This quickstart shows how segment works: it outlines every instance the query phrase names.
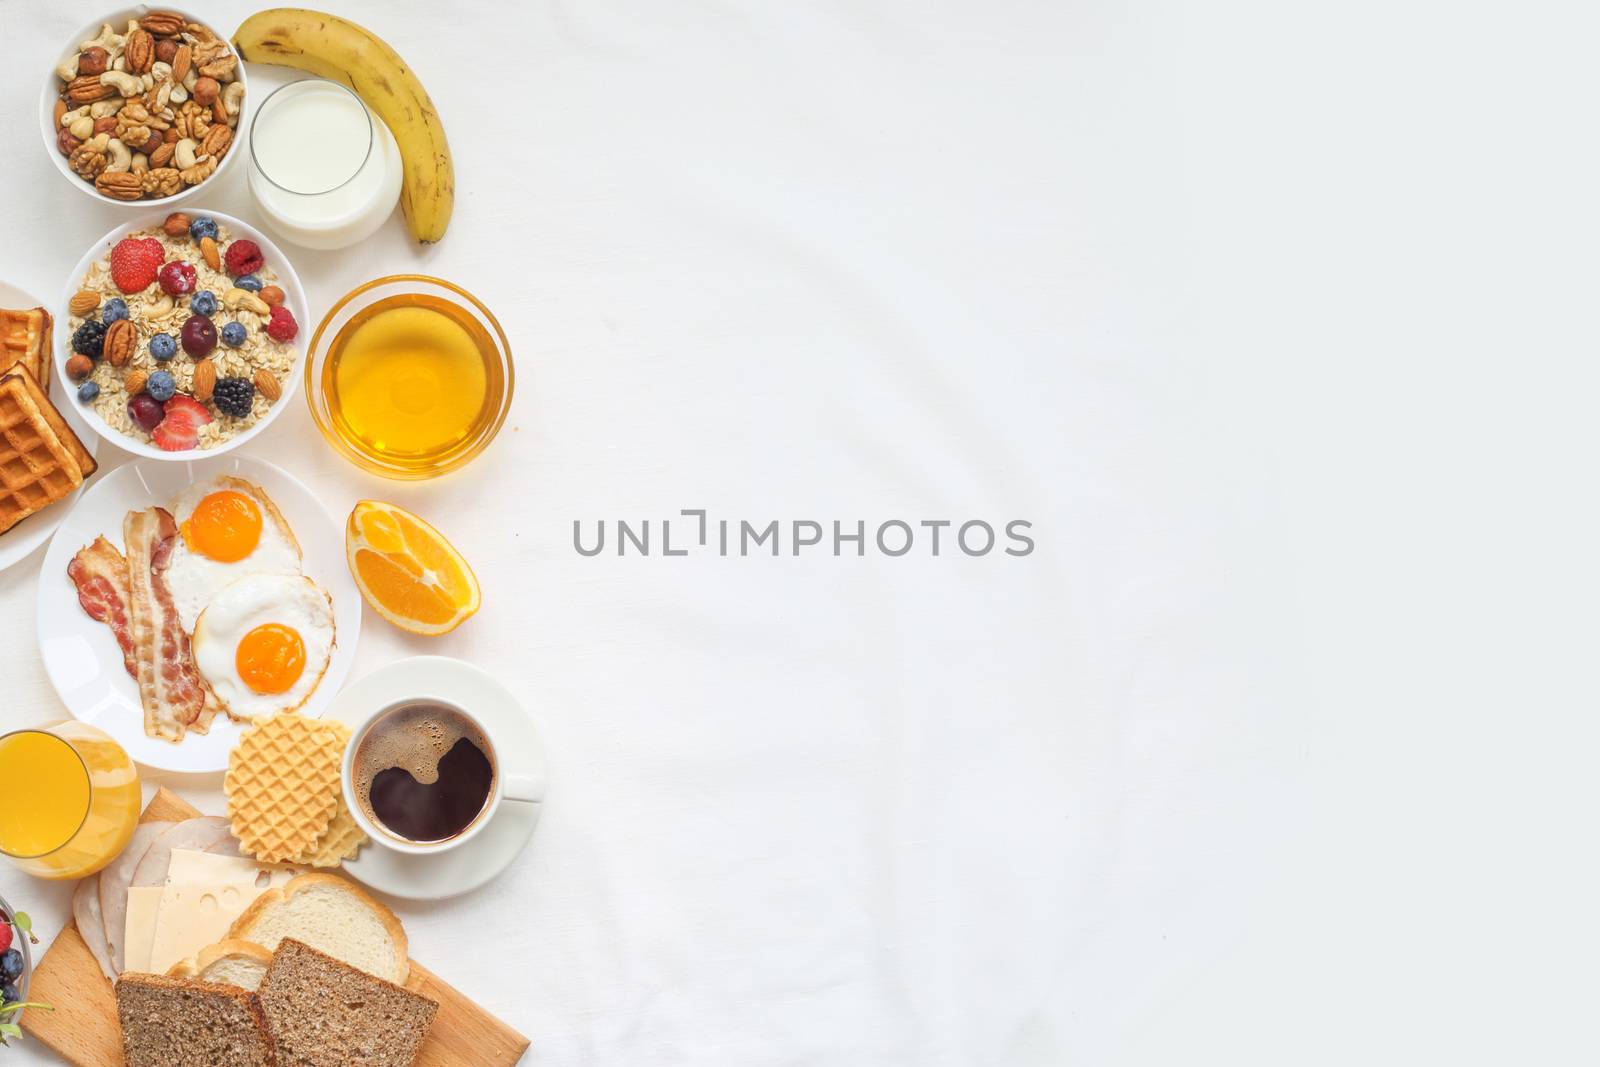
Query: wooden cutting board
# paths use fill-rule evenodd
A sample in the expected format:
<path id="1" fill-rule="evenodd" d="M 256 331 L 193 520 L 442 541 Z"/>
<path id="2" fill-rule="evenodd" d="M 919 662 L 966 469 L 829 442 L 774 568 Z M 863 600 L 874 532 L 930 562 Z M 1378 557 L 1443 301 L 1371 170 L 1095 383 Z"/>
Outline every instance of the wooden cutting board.
<path id="1" fill-rule="evenodd" d="M 72 922 L 67 925 L 34 970 L 28 999 L 53 1005 L 54 1011 L 26 1010 L 21 1025 L 25 1032 L 79 1067 L 118 1067 L 124 1063 L 113 989 Z M 439 1003 L 439 1010 L 414 1067 L 510 1067 L 519 1061 L 530 1044 L 528 1040 L 413 961 L 407 986 Z M 187 820 L 202 814 L 164 787 L 154 795 L 141 820 Z"/>

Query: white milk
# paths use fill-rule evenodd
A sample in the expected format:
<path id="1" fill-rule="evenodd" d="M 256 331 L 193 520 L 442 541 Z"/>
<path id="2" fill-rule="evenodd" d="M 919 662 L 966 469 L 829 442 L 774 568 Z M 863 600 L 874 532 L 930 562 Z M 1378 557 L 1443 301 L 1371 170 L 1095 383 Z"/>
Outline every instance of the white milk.
<path id="1" fill-rule="evenodd" d="M 313 248 L 341 248 L 367 237 L 390 215 L 398 199 L 402 166 L 393 135 L 350 90 L 334 82 L 311 79 L 286 85 L 269 96 L 258 108 L 250 130 L 251 166 L 249 188 L 272 228 L 294 243 Z"/>

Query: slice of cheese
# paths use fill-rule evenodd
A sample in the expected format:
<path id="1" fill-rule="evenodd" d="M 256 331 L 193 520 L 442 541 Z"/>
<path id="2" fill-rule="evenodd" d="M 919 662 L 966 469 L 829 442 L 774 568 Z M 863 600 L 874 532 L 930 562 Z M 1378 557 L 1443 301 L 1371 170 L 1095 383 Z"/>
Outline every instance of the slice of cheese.
<path id="1" fill-rule="evenodd" d="M 164 974 L 171 966 L 224 937 L 234 921 L 266 889 L 280 886 L 299 873 L 299 869 L 267 868 L 250 859 L 174 850 L 166 884 L 161 889 L 150 952 L 148 970 Z"/>
<path id="2" fill-rule="evenodd" d="M 158 911 L 163 891 L 163 887 L 140 887 L 129 889 L 124 943 L 125 971 L 149 972 Z"/>

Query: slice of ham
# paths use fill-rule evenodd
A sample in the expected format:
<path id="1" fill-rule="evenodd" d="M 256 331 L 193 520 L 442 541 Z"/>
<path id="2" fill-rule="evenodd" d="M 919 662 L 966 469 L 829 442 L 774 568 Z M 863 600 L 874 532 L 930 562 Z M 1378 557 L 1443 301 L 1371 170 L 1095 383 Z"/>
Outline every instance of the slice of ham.
<path id="1" fill-rule="evenodd" d="M 139 824 L 124 851 L 99 875 L 98 895 L 102 922 L 102 935 L 109 948 L 108 956 L 116 973 L 121 973 L 125 960 L 124 938 L 129 886 L 139 863 L 155 840 L 176 824 L 169 821 L 151 821 Z"/>
<path id="2" fill-rule="evenodd" d="M 215 816 L 202 816 L 177 823 L 155 839 L 135 869 L 129 887 L 158 887 L 165 883 L 171 862 L 172 853 L 176 850 L 203 851 L 229 835 L 229 823 L 227 819 Z"/>
<path id="3" fill-rule="evenodd" d="M 67 573 L 77 590 L 80 605 L 90 617 L 107 625 L 111 630 L 121 650 L 126 671 L 137 680 L 139 676 L 129 614 L 129 580 L 127 560 L 104 536 L 100 536 L 90 545 L 80 549 L 68 565 Z"/>
<path id="4" fill-rule="evenodd" d="M 188 634 L 184 630 L 165 575 L 178 530 L 171 514 L 161 507 L 129 512 L 124 521 L 124 543 L 127 554 L 131 627 L 146 735 L 178 743 L 190 727 L 204 733 L 210 722 L 205 690 L 191 657 Z"/>
<path id="5" fill-rule="evenodd" d="M 110 956 L 110 950 L 105 933 L 99 895 L 100 879 L 98 874 L 80 880 L 73 894 L 73 913 L 78 932 L 108 979 L 115 981 L 117 973 Z"/>

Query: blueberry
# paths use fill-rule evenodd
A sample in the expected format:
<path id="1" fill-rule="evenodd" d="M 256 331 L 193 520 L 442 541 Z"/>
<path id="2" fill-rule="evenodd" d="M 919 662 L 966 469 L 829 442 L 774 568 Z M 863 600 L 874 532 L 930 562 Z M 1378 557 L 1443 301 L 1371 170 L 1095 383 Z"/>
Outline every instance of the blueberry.
<path id="1" fill-rule="evenodd" d="M 247 331 L 243 324 L 236 322 L 229 322 L 222 327 L 221 338 L 225 345 L 236 348 L 244 344 L 247 337 Z"/>
<path id="2" fill-rule="evenodd" d="M 77 396 L 80 401 L 87 403 L 96 399 L 100 392 L 100 386 L 94 382 L 90 381 L 80 385 L 77 392 Z"/>
<path id="3" fill-rule="evenodd" d="M 170 359 L 176 354 L 177 342 L 170 334 L 163 332 L 151 336 L 149 343 L 149 349 L 152 356 L 159 361 L 165 361 Z"/>
<path id="4" fill-rule="evenodd" d="M 246 274 L 237 278 L 234 283 L 236 287 L 252 292 L 259 292 L 263 287 L 263 283 L 256 275 L 250 274 Z"/>
<path id="5" fill-rule="evenodd" d="M 202 315 L 209 316 L 215 313 L 217 309 L 217 300 L 214 294 L 208 291 L 198 291 L 190 299 L 189 307 L 192 313 Z"/>
<path id="6" fill-rule="evenodd" d="M 129 318 L 129 310 L 123 298 L 112 298 L 104 306 L 102 313 L 102 322 L 108 326 L 115 321 Z"/>
<path id="7" fill-rule="evenodd" d="M 166 371 L 156 371 L 147 378 L 144 390 L 155 400 L 163 403 L 171 398 L 176 392 L 176 385 L 172 374 Z"/>
<path id="8" fill-rule="evenodd" d="M 24 964 L 21 952 L 15 948 L 11 948 L 0 954 L 0 976 L 7 982 L 12 982 L 22 975 Z"/>
<path id="9" fill-rule="evenodd" d="M 197 243 L 204 237 L 218 238 L 218 231 L 217 224 L 213 218 L 205 216 L 198 216 L 192 220 L 189 229 L 192 240 Z"/>
<path id="10" fill-rule="evenodd" d="M 21 995 L 15 984 L 11 982 L 7 982 L 0 986 L 0 1003 L 9 1004 L 20 1001 Z"/>

